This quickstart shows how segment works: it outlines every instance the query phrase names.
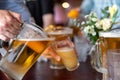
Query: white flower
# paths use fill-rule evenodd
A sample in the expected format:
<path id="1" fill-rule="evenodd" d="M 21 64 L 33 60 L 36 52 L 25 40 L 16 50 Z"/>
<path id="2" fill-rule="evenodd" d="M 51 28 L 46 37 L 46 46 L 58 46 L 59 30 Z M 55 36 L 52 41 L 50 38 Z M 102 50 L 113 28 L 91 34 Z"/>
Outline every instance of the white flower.
<path id="1" fill-rule="evenodd" d="M 94 30 L 92 34 L 94 37 L 96 34 L 96 32 Z"/>
<path id="2" fill-rule="evenodd" d="M 100 21 L 97 21 L 95 24 L 96 28 L 98 29 L 102 29 L 102 27 L 100 23 Z"/>
<path id="3" fill-rule="evenodd" d="M 82 21 L 81 25 L 84 25 L 85 23 L 86 22 Z"/>
<path id="4" fill-rule="evenodd" d="M 85 18 L 88 18 L 89 16 L 90 15 L 85 15 Z"/>
<path id="5" fill-rule="evenodd" d="M 93 24 L 91 27 L 90 25 L 91 29 L 95 29 L 94 28 Z"/>
<path id="6" fill-rule="evenodd" d="M 86 21 L 86 24 L 89 24 L 90 21 Z"/>
<path id="7" fill-rule="evenodd" d="M 113 5 L 112 7 L 109 7 L 110 17 L 111 19 L 114 15 L 118 10 L 117 5 Z"/>
<path id="8" fill-rule="evenodd" d="M 102 25 L 102 29 L 105 31 L 109 29 L 110 29 L 111 25 L 111 19 L 109 19 L 105 18 L 101 20 L 100 24 Z"/>
<path id="9" fill-rule="evenodd" d="M 95 29 L 94 31 L 94 26 L 88 26 L 84 28 L 84 32 L 92 35 L 93 36 L 97 35 L 96 34 Z"/>
<path id="10" fill-rule="evenodd" d="M 94 18 L 91 18 L 92 21 L 95 22 L 98 20 L 95 16 Z"/>
<path id="11" fill-rule="evenodd" d="M 94 26 L 90 26 L 89 33 L 90 35 L 91 33 L 93 37 L 94 35 L 95 37 L 96 33 L 94 29 Z"/>
<path id="12" fill-rule="evenodd" d="M 84 32 L 87 33 L 89 33 L 89 28 L 90 30 L 89 26 L 88 26 L 84 28 Z"/>

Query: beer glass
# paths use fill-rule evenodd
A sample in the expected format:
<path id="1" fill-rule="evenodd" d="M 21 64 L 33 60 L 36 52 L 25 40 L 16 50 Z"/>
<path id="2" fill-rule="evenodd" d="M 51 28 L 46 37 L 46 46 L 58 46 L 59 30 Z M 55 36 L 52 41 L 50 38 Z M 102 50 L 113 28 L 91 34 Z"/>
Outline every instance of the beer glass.
<path id="1" fill-rule="evenodd" d="M 76 53 L 72 42 L 70 41 L 72 40 L 64 39 L 62 40 L 58 40 L 53 43 L 54 44 L 54 48 L 56 52 L 61 58 L 62 61 L 64 65 L 68 71 L 72 71 L 78 68 L 79 66 L 79 62 L 78 57 Z"/>
<path id="2" fill-rule="evenodd" d="M 73 34 L 73 29 L 72 29 L 68 27 L 56 26 L 54 27 L 50 30 L 46 30 L 46 32 L 47 32 L 49 37 L 55 37 L 55 40 L 60 40 L 65 39 L 69 37 L 70 38 L 72 38 Z"/>
<path id="3" fill-rule="evenodd" d="M 51 28 L 45 31 L 48 33 L 49 37 L 55 37 L 55 41 L 51 44 L 53 44 L 57 41 L 59 41 L 69 38 L 67 37 L 72 38 L 73 30 L 72 29 L 68 27 L 56 26 L 55 27 L 51 26 L 50 25 Z M 54 59 L 50 59 L 51 62 L 50 67 L 52 69 L 64 69 L 65 67 L 65 66 L 62 60 L 61 61 L 57 61 Z M 55 47 L 54 45 L 53 48 Z M 56 52 L 56 49 L 55 50 Z"/>
<path id="4" fill-rule="evenodd" d="M 53 69 L 65 69 L 65 67 L 62 61 L 63 60 L 58 61 L 53 58 L 51 58 L 50 61 L 50 68 Z"/>
<path id="5" fill-rule="evenodd" d="M 1 59 L 0 64 L 0 70 L 2 71 L 10 77 L 8 78 L 11 78 L 15 80 L 22 80 L 22 79 L 26 73 L 32 66 L 40 56 L 42 53 L 47 47 L 52 40 L 53 42 L 53 38 L 48 38 L 48 36 L 43 31 L 40 27 L 33 23 L 30 24 L 24 23 L 22 27 L 22 29 L 18 36 L 17 37 L 13 39 L 9 47 L 6 49 L 7 51 L 6 55 Z"/>
<path id="6" fill-rule="evenodd" d="M 94 47 L 91 52 L 92 53 L 91 56 L 91 63 L 93 67 L 94 68 L 99 72 L 103 73 L 103 75 L 104 77 L 102 78 L 106 78 L 103 80 L 107 80 L 108 76 L 108 70 L 107 69 L 108 67 L 107 62 L 108 64 L 107 59 L 107 51 L 111 49 L 119 49 L 120 47 L 119 43 L 120 45 L 120 29 L 116 29 L 111 31 L 105 32 L 99 32 L 99 38 L 94 46 Z"/>

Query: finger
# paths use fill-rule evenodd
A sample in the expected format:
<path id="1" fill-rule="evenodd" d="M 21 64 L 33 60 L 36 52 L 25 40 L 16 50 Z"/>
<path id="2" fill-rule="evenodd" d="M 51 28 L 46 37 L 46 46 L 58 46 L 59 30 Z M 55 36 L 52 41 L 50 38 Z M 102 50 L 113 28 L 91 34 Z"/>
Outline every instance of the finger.
<path id="1" fill-rule="evenodd" d="M 49 45 L 48 51 L 49 49 L 49 54 L 50 54 L 52 58 L 57 59 L 55 60 L 60 61 L 60 56 L 58 55 L 57 54 L 55 50 L 50 46 Z"/>
<path id="2" fill-rule="evenodd" d="M 15 35 L 13 34 L 8 31 L 8 33 L 7 31 L 4 35 L 9 38 L 12 39 L 17 35 Z"/>
<path id="3" fill-rule="evenodd" d="M 62 60 L 61 59 L 61 57 L 55 54 L 52 54 L 52 58 L 53 58 L 58 61 Z"/>
<path id="4" fill-rule="evenodd" d="M 7 27 L 12 28 L 15 30 L 20 30 L 21 28 L 21 23 L 17 21 L 16 20 L 14 17 L 10 16 L 7 16 L 5 17 L 7 22 L 5 23 L 7 23 Z"/>
<path id="5" fill-rule="evenodd" d="M 12 38 L 19 33 L 19 31 L 9 27 L 9 26 L 8 24 L 6 28 L 6 26 L 1 27 L 0 30 L 0 34 L 2 34 L 10 38 Z"/>
<path id="6" fill-rule="evenodd" d="M 4 41 L 8 41 L 11 40 L 7 37 L 1 34 L 0 35 L 0 39 Z"/>
<path id="7" fill-rule="evenodd" d="M 17 35 L 20 31 L 21 30 L 16 29 L 10 25 L 8 25 L 0 29 L 0 33 L 2 33 L 2 34 L 6 32 L 9 32 L 13 34 L 13 35 Z"/>
<path id="8" fill-rule="evenodd" d="M 50 46 L 43 52 L 43 55 L 47 57 L 48 58 L 53 58 L 57 60 L 58 61 L 60 61 L 60 56 L 58 56 L 54 49 Z"/>
<path id="9" fill-rule="evenodd" d="M 62 60 L 61 59 L 60 56 L 59 56 L 55 54 L 50 52 L 51 53 L 46 53 L 42 54 L 43 56 L 49 59 L 53 58 L 58 61 Z"/>
<path id="10" fill-rule="evenodd" d="M 74 47 L 74 43 L 68 40 L 66 40 L 66 42 L 69 46 Z"/>
<path id="11" fill-rule="evenodd" d="M 41 55 L 47 58 L 50 59 L 52 58 L 51 55 L 46 55 L 47 53 L 45 54 L 43 54 Z"/>
<path id="12" fill-rule="evenodd" d="M 17 36 L 12 33 L 8 31 L 4 31 L 0 32 L 0 34 L 1 34 L 7 37 L 13 39 L 11 38 L 15 38 L 13 37 Z"/>
<path id="13" fill-rule="evenodd" d="M 22 22 L 21 17 L 21 15 L 15 12 L 9 11 L 8 11 L 13 17 L 14 18 L 20 23 Z"/>
<path id="14" fill-rule="evenodd" d="M 9 24 L 10 29 L 8 30 L 11 30 L 15 32 L 20 32 L 20 31 L 22 27 L 21 28 L 21 23 L 19 23 L 15 21 L 14 24 L 9 23 L 11 24 Z"/>

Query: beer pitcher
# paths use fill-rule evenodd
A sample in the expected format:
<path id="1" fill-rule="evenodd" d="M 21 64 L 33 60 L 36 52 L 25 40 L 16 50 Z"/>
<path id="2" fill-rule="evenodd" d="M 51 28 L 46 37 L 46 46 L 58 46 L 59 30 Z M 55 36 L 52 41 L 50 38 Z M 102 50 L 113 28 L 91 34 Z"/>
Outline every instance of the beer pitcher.
<path id="1" fill-rule="evenodd" d="M 33 23 L 29 24 L 27 23 L 23 23 L 21 32 L 17 36 L 16 38 L 12 39 L 12 41 L 10 45 L 6 50 L 6 52 L 5 57 L 4 55 L 0 61 L 0 70 L 7 75 L 7 77 L 11 80 L 11 79 L 16 80 L 22 80 L 22 79 L 26 73 L 32 66 L 37 60 L 40 56 L 42 52 L 46 49 L 49 44 L 53 39 L 54 38 L 48 38 L 48 37 L 45 33 L 40 27 Z"/>

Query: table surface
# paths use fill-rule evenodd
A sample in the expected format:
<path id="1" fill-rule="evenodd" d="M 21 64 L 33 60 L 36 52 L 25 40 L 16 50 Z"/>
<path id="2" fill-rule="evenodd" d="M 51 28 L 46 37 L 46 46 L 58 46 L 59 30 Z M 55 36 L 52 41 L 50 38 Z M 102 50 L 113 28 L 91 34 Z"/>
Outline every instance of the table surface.
<path id="1" fill-rule="evenodd" d="M 24 77 L 23 80 L 102 80 L 101 77 L 102 79 L 102 74 L 95 71 L 91 66 L 89 61 L 91 60 L 87 60 L 87 62 L 81 62 L 79 68 L 77 70 L 73 71 L 68 71 L 65 69 L 60 70 L 50 69 L 49 66 L 49 62 L 45 63 L 47 62 L 42 62 L 40 63 L 36 62 L 34 66 L 30 69 Z"/>
<path id="2" fill-rule="evenodd" d="M 31 69 L 27 72 L 23 79 L 24 80 L 102 80 L 101 77 L 102 79 L 102 74 L 95 71 L 91 66 L 89 61 L 91 60 L 87 60 L 87 62 L 81 62 L 79 68 L 77 70 L 73 71 L 68 71 L 65 69 L 60 70 L 52 69 L 49 68 L 49 62 L 40 62 L 42 63 L 37 62 L 33 65 Z M 1 71 L 0 72 L 0 80 L 7 80 L 5 76 L 3 75 Z"/>

